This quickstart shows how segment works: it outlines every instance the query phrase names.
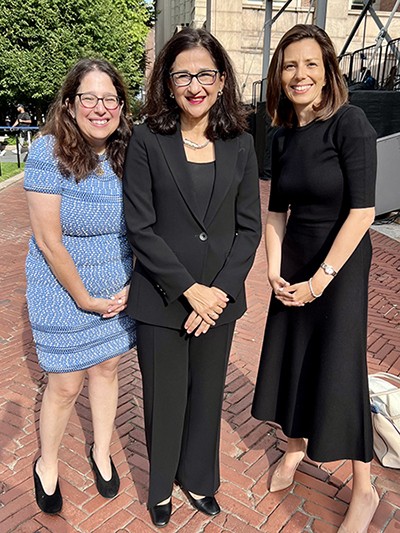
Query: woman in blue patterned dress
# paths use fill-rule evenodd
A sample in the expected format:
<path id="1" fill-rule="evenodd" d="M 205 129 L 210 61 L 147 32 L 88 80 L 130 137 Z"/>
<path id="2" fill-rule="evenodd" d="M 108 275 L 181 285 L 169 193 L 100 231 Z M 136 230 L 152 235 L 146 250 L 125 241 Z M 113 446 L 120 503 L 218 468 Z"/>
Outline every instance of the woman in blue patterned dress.
<path id="1" fill-rule="evenodd" d="M 122 209 L 121 176 L 130 127 L 125 114 L 127 110 L 127 91 L 119 73 L 107 61 L 84 59 L 78 62 L 69 73 L 51 109 L 41 136 L 33 144 L 25 169 L 25 184 L 33 233 L 26 262 L 28 311 L 40 365 L 48 374 L 48 384 L 43 396 L 40 418 L 41 456 L 35 461 L 33 469 L 36 500 L 42 511 L 55 514 L 61 510 L 62 498 L 58 481 L 58 450 L 72 410 L 87 373 L 94 434 L 94 443 L 90 450 L 90 457 L 99 493 L 106 498 L 113 498 L 119 491 L 119 478 L 110 455 L 110 445 L 114 424 L 118 395 L 117 367 L 121 356 L 135 344 L 135 323 L 124 312 L 132 269 L 132 255 L 126 237 Z"/>

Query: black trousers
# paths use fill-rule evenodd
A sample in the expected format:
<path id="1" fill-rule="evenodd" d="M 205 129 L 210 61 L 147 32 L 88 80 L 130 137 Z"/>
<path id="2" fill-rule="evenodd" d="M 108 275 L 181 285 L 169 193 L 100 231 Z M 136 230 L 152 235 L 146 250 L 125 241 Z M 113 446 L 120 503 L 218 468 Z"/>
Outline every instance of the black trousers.
<path id="1" fill-rule="evenodd" d="M 148 506 L 152 507 L 170 496 L 175 478 L 186 489 L 199 495 L 212 496 L 220 484 L 219 465 L 219 449 L 222 402 L 227 366 L 235 324 L 235 322 L 213 328 L 198 338 L 181 331 L 137 322 L 137 349 L 143 384 L 144 409 L 146 438 L 150 465 L 150 474 Z"/>

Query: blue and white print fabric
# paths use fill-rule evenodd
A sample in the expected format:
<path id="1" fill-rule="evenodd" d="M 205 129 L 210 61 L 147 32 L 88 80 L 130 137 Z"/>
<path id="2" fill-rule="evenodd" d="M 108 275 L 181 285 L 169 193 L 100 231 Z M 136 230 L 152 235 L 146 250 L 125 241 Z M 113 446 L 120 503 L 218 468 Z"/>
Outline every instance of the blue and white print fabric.
<path id="1" fill-rule="evenodd" d="M 132 273 L 133 262 L 132 253 L 126 237 L 126 231 L 122 209 L 122 184 L 107 160 L 100 161 L 101 172 L 94 172 L 78 184 L 73 177 L 67 178 L 61 174 L 53 153 L 54 140 L 50 135 L 38 138 L 33 144 L 26 162 L 24 188 L 28 191 L 60 195 L 60 212 L 63 243 L 70 254 L 90 296 L 109 298 L 128 284 Z M 85 369 L 129 350 L 136 342 L 134 321 L 123 312 L 111 319 L 104 319 L 100 315 L 81 310 L 52 273 L 33 236 L 31 237 L 26 263 L 28 311 L 40 365 L 47 372 L 67 372 Z"/>

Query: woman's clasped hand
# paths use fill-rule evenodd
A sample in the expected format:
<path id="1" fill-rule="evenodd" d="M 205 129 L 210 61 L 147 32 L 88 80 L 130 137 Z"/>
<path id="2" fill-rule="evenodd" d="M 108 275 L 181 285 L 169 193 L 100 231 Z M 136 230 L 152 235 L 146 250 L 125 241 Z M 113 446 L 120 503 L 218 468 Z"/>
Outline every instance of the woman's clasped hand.
<path id="1" fill-rule="evenodd" d="M 228 296 L 221 290 L 216 287 L 209 287 L 196 283 L 183 293 L 188 300 L 193 309 L 184 325 L 184 327 L 189 334 L 195 332 L 195 336 L 199 335 L 207 332 L 210 326 L 215 326 L 217 320 L 229 302 Z"/>
<path id="2" fill-rule="evenodd" d="M 325 287 L 318 289 L 317 293 L 313 290 L 314 284 L 316 288 L 317 286 L 311 277 L 308 281 L 292 284 L 287 283 L 283 278 L 279 277 L 278 279 L 270 279 L 270 283 L 276 299 L 286 306 L 303 306 L 316 300 L 320 296 L 321 296 Z"/>

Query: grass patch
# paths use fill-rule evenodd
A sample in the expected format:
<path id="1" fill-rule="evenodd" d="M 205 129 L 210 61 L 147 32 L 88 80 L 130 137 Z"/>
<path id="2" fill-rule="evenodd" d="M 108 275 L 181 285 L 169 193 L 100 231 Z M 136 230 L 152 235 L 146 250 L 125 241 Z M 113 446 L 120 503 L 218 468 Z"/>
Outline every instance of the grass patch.
<path id="1" fill-rule="evenodd" d="M 18 174 L 24 170 L 25 165 L 26 164 L 21 162 L 21 166 L 19 169 L 16 162 L 0 162 L 1 166 L 1 169 L 0 182 L 4 181 L 11 177 L 12 177 L 17 174 Z"/>

